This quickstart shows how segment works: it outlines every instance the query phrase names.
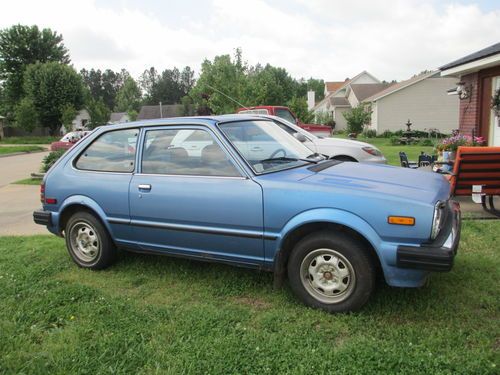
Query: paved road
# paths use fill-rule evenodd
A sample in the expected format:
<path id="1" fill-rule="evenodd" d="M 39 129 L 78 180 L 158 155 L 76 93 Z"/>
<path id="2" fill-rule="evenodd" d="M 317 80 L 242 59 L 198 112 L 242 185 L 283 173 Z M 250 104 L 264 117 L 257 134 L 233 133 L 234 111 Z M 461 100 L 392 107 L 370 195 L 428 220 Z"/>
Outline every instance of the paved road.
<path id="1" fill-rule="evenodd" d="M 39 171 L 42 159 L 49 153 L 47 152 L 36 152 L 38 153 L 33 153 L 11 156 L 4 156 L 0 158 L 0 188 L 18 180 L 28 178 L 32 172 L 37 172 Z"/>
<path id="2" fill-rule="evenodd" d="M 32 218 L 32 212 L 41 206 L 39 199 L 39 187 L 27 185 L 8 185 L 13 182 L 29 177 L 31 172 L 38 172 L 43 157 L 49 153 L 44 152 L 4 157 L 0 158 L 0 235 L 10 235 L 43 234 L 48 233 L 45 227 L 34 224 Z"/>

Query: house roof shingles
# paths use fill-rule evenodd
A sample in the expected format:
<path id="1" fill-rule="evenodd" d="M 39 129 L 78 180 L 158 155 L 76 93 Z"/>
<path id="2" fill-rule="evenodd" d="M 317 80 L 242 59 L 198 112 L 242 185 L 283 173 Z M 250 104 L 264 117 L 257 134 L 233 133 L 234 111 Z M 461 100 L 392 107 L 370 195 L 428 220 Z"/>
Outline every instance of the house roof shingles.
<path id="1" fill-rule="evenodd" d="M 117 122 L 121 120 L 123 116 L 124 116 L 128 113 L 124 112 L 115 112 L 111 113 L 109 121 L 112 122 Z"/>
<path id="2" fill-rule="evenodd" d="M 368 84 L 351 84 L 350 86 L 354 93 L 357 99 L 361 102 L 367 98 L 387 88 L 390 85 L 386 83 L 372 83 Z"/>
<path id="3" fill-rule="evenodd" d="M 404 88 L 412 85 L 424 79 L 429 78 L 438 74 L 438 71 L 434 71 L 424 74 L 418 75 L 407 80 L 396 83 L 391 85 L 369 97 L 365 98 L 364 101 L 369 102 L 379 99 L 394 92 L 398 91 Z"/>
<path id="4" fill-rule="evenodd" d="M 162 105 L 160 110 L 160 105 L 150 105 L 142 106 L 139 113 L 137 117 L 138 120 L 151 119 L 163 118 L 176 117 L 181 115 L 182 105 L 180 104 L 173 104 L 171 105 Z"/>
<path id="5" fill-rule="evenodd" d="M 350 106 L 350 104 L 346 98 L 344 97 L 331 97 L 330 100 L 330 104 L 333 106 Z"/>
<path id="6" fill-rule="evenodd" d="M 327 92 L 333 92 L 338 90 L 345 82 L 341 81 L 336 81 L 334 82 L 325 82 Z"/>
<path id="7" fill-rule="evenodd" d="M 444 65 L 439 68 L 441 71 L 445 70 L 481 59 L 490 56 L 500 53 L 500 43 L 495 44 L 478 51 L 468 55 Z"/>

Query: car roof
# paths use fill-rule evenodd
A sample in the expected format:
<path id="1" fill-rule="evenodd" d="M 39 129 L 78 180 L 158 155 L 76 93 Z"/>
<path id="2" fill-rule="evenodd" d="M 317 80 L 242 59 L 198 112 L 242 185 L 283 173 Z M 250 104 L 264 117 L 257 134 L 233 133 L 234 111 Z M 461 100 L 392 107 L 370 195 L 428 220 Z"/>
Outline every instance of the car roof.
<path id="1" fill-rule="evenodd" d="M 238 114 L 227 114 L 225 115 L 203 116 L 173 117 L 174 118 L 164 118 L 141 120 L 131 122 L 109 125 L 102 126 L 98 128 L 108 130 L 132 128 L 151 126 L 159 126 L 183 124 L 204 125 L 214 126 L 219 123 L 238 121 L 264 120 L 261 116 L 256 115 Z"/>

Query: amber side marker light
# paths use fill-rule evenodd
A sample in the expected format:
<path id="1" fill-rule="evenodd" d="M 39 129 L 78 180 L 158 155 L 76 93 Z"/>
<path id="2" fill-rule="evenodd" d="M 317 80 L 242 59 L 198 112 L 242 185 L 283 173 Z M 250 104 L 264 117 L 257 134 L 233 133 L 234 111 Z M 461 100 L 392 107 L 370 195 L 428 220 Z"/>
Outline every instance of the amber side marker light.
<path id="1" fill-rule="evenodd" d="M 397 216 L 389 216 L 388 218 L 388 222 L 389 224 L 398 225 L 402 225 L 411 226 L 415 225 L 415 218 L 411 217 Z"/>

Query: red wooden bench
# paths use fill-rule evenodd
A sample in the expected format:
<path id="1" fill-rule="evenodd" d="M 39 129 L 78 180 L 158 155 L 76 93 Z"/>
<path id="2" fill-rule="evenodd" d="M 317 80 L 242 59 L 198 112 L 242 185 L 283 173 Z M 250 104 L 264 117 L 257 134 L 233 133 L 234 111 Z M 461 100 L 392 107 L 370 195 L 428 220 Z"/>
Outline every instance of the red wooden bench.
<path id="1" fill-rule="evenodd" d="M 453 171 L 449 178 L 451 186 L 451 194 L 455 196 L 471 196 L 477 203 L 481 202 L 484 210 L 496 216 L 500 217 L 500 210 L 494 207 L 494 196 L 500 196 L 500 147 L 459 147 L 456 156 Z"/>

